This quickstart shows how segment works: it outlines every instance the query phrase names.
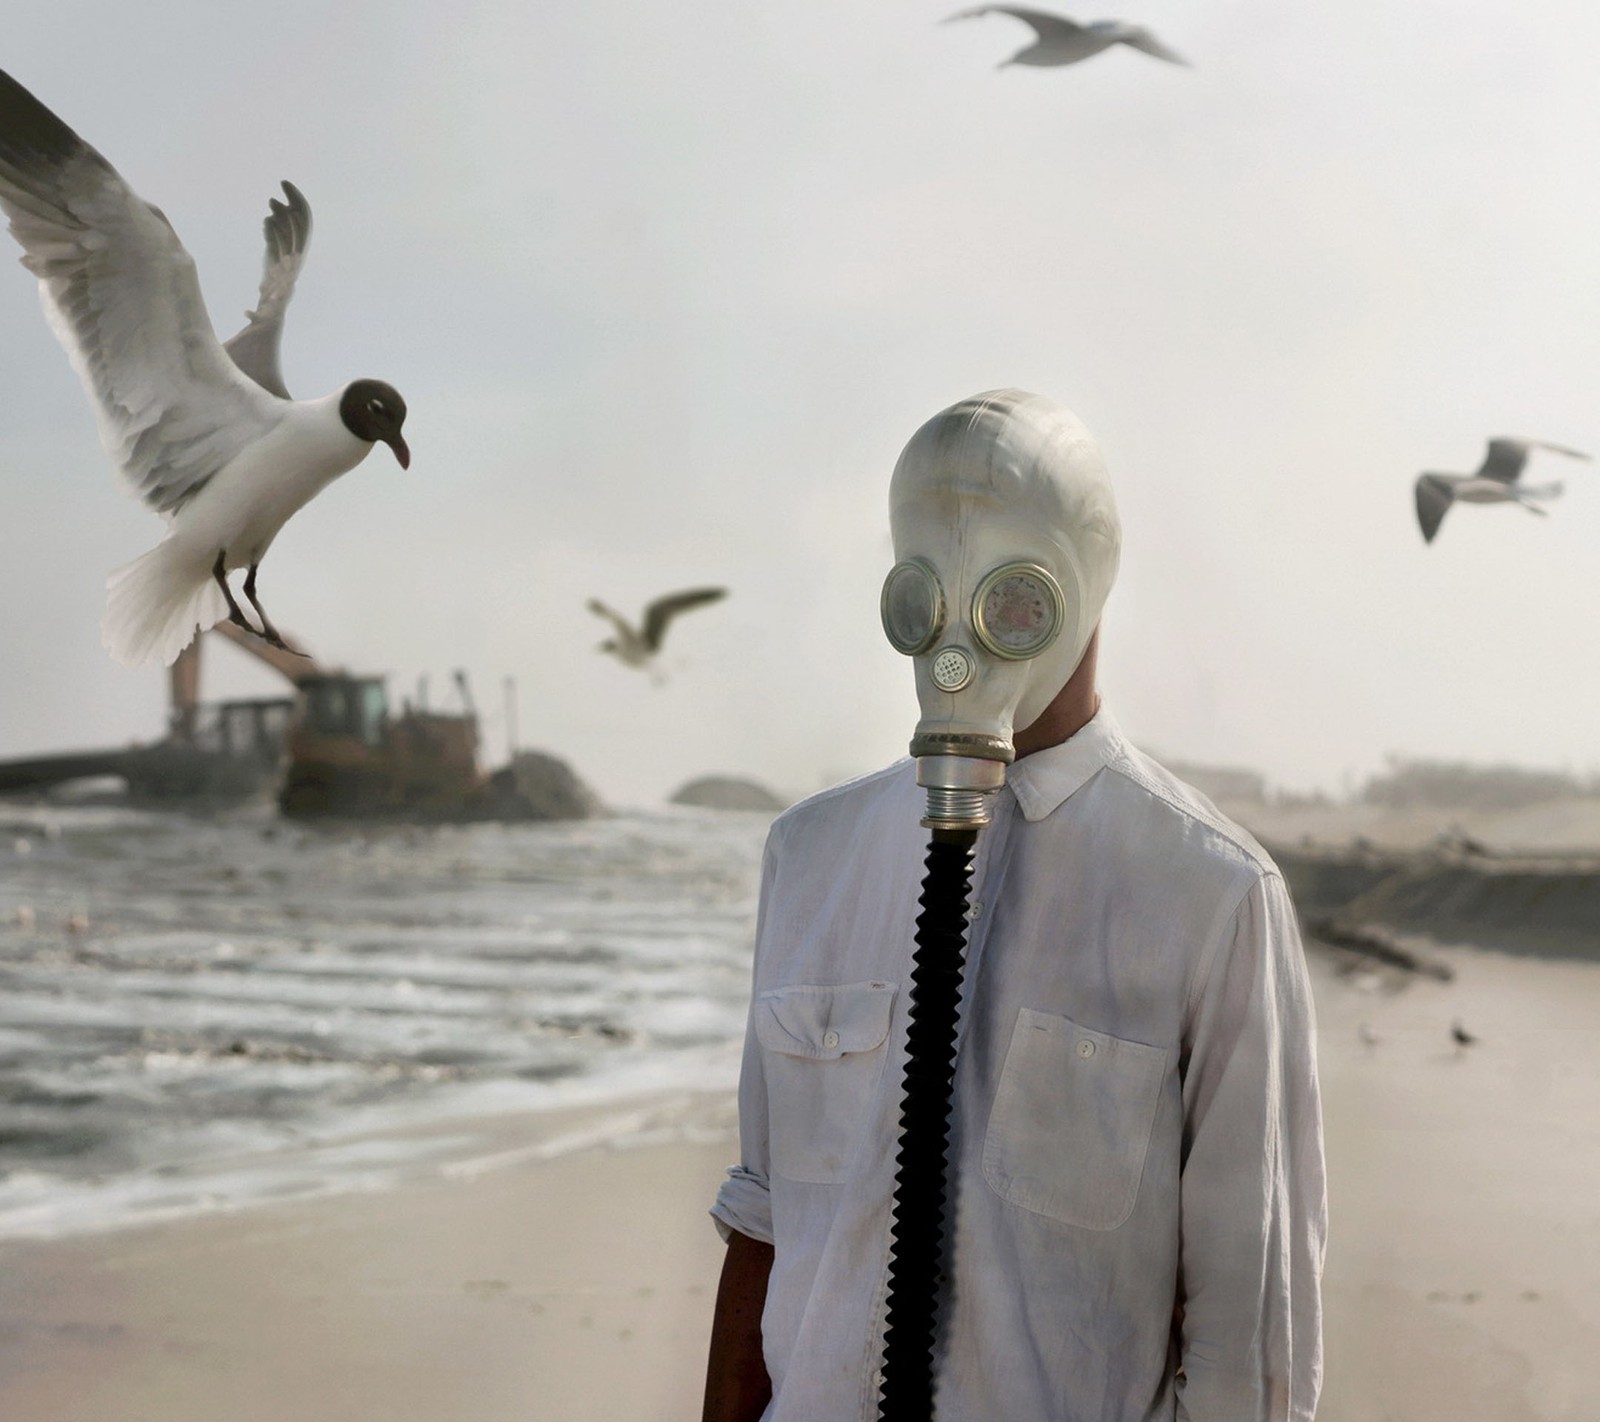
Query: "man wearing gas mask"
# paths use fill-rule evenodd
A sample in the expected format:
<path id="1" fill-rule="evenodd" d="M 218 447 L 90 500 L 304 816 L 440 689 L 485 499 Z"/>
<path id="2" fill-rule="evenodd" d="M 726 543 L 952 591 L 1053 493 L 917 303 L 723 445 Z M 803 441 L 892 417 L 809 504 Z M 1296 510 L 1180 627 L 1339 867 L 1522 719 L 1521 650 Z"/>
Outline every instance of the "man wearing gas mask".
<path id="1" fill-rule="evenodd" d="M 949 1128 L 948 1204 L 931 1368 L 935 1418 L 951 1422 L 1310 1422 L 1321 1381 L 1320 1296 L 1325 1196 L 1311 1001 L 1292 907 L 1279 872 L 1251 837 L 1124 740 L 1095 693 L 1096 632 L 1119 560 L 1120 526 L 1100 451 L 1076 417 L 1037 396 L 1007 389 L 963 400 L 922 426 L 901 455 L 890 490 L 896 561 L 881 604 L 889 641 L 913 660 L 921 714 L 908 761 L 810 798 L 774 822 L 763 867 L 752 1008 L 740 1089 L 741 1154 L 712 1211 L 729 1244 L 713 1335 L 704 1417 L 710 1422 L 837 1422 L 878 1417 L 884 1337 L 913 952 L 927 827 L 976 826 Z"/>

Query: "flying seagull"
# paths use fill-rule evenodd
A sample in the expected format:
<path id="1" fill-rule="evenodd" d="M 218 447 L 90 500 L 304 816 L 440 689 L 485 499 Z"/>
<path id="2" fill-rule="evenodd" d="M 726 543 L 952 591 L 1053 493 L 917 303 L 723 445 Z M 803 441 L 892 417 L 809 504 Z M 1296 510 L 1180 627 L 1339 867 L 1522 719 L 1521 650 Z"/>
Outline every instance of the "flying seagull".
<path id="1" fill-rule="evenodd" d="M 646 667 L 661 649 L 667 627 L 673 618 L 690 609 L 722 599 L 728 593 L 725 588 L 709 587 L 682 591 L 666 595 L 653 601 L 645 608 L 641 627 L 635 628 L 615 611 L 597 599 L 591 599 L 587 605 L 591 612 L 609 621 L 615 629 L 617 635 L 598 644 L 598 650 L 614 654 L 626 667 Z"/>
<path id="2" fill-rule="evenodd" d="M 1030 25 L 1036 33 L 1035 42 L 999 65 L 1023 65 L 1049 67 L 1073 64 L 1092 57 L 1119 43 L 1164 61 L 1187 66 L 1188 62 L 1159 41 L 1148 29 L 1121 21 L 1098 21 L 1082 24 L 1052 13 L 1025 8 L 1000 5 L 989 5 L 962 11 L 948 17 L 946 23 L 996 13 L 1012 16 Z"/>
<path id="3" fill-rule="evenodd" d="M 1489 440 L 1485 460 L 1473 475 L 1424 472 L 1416 478 L 1415 491 L 1417 516 L 1425 542 L 1432 542 L 1447 511 L 1455 500 L 1478 503 L 1516 503 L 1541 517 L 1546 512 L 1533 501 L 1555 498 L 1563 490 L 1560 481 L 1531 487 L 1518 482 L 1532 450 L 1540 449 L 1579 459 L 1590 459 L 1588 455 L 1563 446 L 1533 440 L 1499 437 Z"/>
<path id="4" fill-rule="evenodd" d="M 318 400 L 291 399 L 279 370 L 278 341 L 310 232 L 310 207 L 291 183 L 282 184 L 287 202 L 272 200 L 265 224 L 267 250 L 258 303 L 246 326 L 224 346 L 218 341 L 203 302 L 193 260 L 162 213 L 141 199 L 107 161 L 10 76 L 0 70 L 0 208 L 24 251 L 23 264 L 39 279 L 46 315 L 92 400 L 108 456 L 137 494 L 169 522 L 168 534 L 155 549 L 111 574 L 102 632 L 108 651 L 128 667 L 156 658 L 169 665 L 196 633 L 225 617 L 277 647 L 287 648 L 255 596 L 259 563 L 284 522 L 333 480 L 356 466 L 380 440 L 408 467 L 404 401 L 389 384 L 364 378 Z M 259 630 L 247 620 L 226 580 L 228 571 L 248 569 L 242 590 L 262 622 Z"/>

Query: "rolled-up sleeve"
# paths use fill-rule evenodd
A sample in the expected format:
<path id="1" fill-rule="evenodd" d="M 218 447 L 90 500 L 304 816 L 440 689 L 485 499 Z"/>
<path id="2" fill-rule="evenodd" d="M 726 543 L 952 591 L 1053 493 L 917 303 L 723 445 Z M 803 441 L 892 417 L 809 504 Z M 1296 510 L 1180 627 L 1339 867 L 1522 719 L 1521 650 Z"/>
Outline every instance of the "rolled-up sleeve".
<path id="1" fill-rule="evenodd" d="M 752 1021 L 747 1023 L 738 1097 L 739 1113 L 740 1162 L 728 1170 L 710 1212 L 720 1234 L 726 1242 L 732 1230 L 770 1244 L 774 1238 L 769 1182 L 770 1160 L 767 1089 L 761 1052 Z M 758 966 L 768 906 L 776 878 L 777 853 L 774 836 L 770 835 L 764 852 L 755 943 L 755 959 Z"/>
<path id="2" fill-rule="evenodd" d="M 1305 962 L 1291 902 L 1280 877 L 1268 873 L 1249 889 L 1220 937 L 1193 1003 L 1184 1086 L 1185 1135 L 1181 1206 L 1182 1316 L 1178 1415 L 1182 1422 L 1311 1422 L 1321 1384 L 1321 1278 L 1326 1230 L 1326 1194 L 1315 1054 L 1315 1024 Z"/>
<path id="3" fill-rule="evenodd" d="M 747 1028 L 745 1051 L 739 1091 L 741 1162 L 728 1170 L 710 1213 L 725 1242 L 732 1230 L 770 1244 L 774 1242 L 774 1234 L 768 1172 L 769 1164 L 766 1091 L 759 1046 L 753 1031 Z"/>
<path id="4" fill-rule="evenodd" d="M 711 1211 L 712 1216 L 720 1235 L 726 1242 L 733 1231 L 769 1244 L 774 1243 L 768 1182 L 764 1177 L 741 1165 L 729 1168 Z"/>

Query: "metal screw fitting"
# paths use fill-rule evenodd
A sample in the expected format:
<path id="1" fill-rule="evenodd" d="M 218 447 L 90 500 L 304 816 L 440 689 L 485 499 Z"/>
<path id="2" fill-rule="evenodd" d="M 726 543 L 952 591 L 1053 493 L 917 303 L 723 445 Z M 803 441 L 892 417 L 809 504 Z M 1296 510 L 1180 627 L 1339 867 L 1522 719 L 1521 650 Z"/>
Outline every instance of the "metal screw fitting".
<path id="1" fill-rule="evenodd" d="M 920 823 L 923 827 L 933 829 L 977 829 L 989 823 L 991 796 L 1004 785 L 1005 767 L 1001 761 L 964 756 L 934 755 L 919 758 L 917 762 L 917 783 L 927 791 L 927 813 Z"/>

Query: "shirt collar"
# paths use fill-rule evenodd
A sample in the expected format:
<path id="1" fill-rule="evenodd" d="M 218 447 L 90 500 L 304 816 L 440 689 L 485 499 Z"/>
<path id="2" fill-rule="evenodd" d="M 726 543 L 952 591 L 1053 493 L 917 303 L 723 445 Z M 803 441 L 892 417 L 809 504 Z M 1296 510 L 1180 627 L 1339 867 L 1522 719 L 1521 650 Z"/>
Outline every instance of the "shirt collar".
<path id="1" fill-rule="evenodd" d="M 1123 743 L 1120 731 L 1103 702 L 1095 716 L 1066 741 L 1031 754 L 1007 768 L 1006 784 L 1013 792 L 1024 818 L 1033 823 L 1051 814 L 1107 764 L 1122 753 Z"/>

